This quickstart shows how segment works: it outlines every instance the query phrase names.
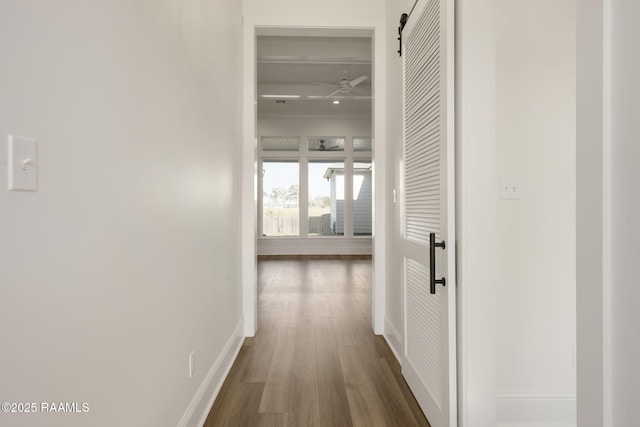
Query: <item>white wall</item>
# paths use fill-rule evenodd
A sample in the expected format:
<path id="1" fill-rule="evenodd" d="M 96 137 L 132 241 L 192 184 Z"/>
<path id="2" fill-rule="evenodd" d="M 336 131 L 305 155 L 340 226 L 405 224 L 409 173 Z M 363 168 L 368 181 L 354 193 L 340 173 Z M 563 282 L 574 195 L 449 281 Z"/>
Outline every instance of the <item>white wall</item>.
<path id="1" fill-rule="evenodd" d="M 574 4 L 565 1 L 550 18 L 544 14 L 544 5 L 499 1 L 463 2 L 458 3 L 457 110 L 457 174 L 458 186 L 457 229 L 459 337 L 460 423 L 467 426 L 495 424 L 495 387 L 498 382 L 499 399 L 499 422 L 567 420 L 574 416 L 575 378 L 572 355 L 575 332 L 575 245 L 575 196 L 573 188 L 575 177 L 575 25 Z M 388 193 L 398 186 L 401 154 L 401 62 L 395 53 L 397 42 L 388 38 L 387 123 L 390 159 L 388 167 L 393 180 L 388 182 Z M 387 265 L 387 300 L 385 336 L 401 353 L 401 314 L 400 263 L 391 256 Z M 519 179 L 523 187 L 523 198 L 518 201 L 495 200 L 499 177 Z M 400 13 L 409 11 L 412 1 L 405 3 L 387 2 L 387 31 L 395 33 Z M 387 206 L 387 228 L 399 234 L 399 208 L 389 202 Z M 498 306 L 494 321 L 494 273 L 497 286 L 495 302 Z M 552 238 L 558 242 L 551 248 L 542 247 Z M 537 268 L 541 262 L 547 263 L 549 271 Z M 494 271 L 494 254 L 499 263 L 498 272 Z M 494 95 L 497 103 L 495 121 L 493 110 Z M 497 132 L 494 158 L 494 123 Z M 394 253 L 391 239 L 389 254 Z M 494 38 L 494 18 L 497 33 Z"/>
<path id="2" fill-rule="evenodd" d="M 392 194 L 393 190 L 399 191 L 401 179 L 402 144 L 403 138 L 402 119 L 403 103 L 402 94 L 402 58 L 398 55 L 399 43 L 397 37 L 400 17 L 402 13 L 409 13 L 414 2 L 413 0 L 387 1 L 387 34 L 391 35 L 387 39 L 387 62 L 386 66 L 387 80 L 386 84 L 387 94 L 387 103 L 386 107 L 387 123 L 388 158 L 387 169 L 388 176 L 387 183 L 387 194 Z M 386 294 L 385 329 L 385 337 L 399 358 L 402 354 L 403 331 L 402 308 L 402 284 L 400 280 L 403 266 L 401 258 L 397 256 L 398 252 L 400 233 L 400 203 L 394 203 L 391 197 L 386 202 L 386 225 L 389 235 L 387 246 L 389 255 L 387 259 Z"/>
<path id="3" fill-rule="evenodd" d="M 341 0 L 328 0 L 320 2 L 308 0 L 243 0 L 245 15 L 284 16 L 328 16 L 333 18 L 346 17 L 353 15 L 368 17 L 374 17 L 381 16 L 384 10 L 384 0 L 351 0 L 347 1 Z M 332 25 L 328 21 L 327 25 Z"/>
<path id="4" fill-rule="evenodd" d="M 634 1 L 614 0 L 612 4 L 611 27 L 611 78 L 612 82 L 611 127 L 612 156 L 611 161 L 611 212 L 612 242 L 611 252 L 612 268 L 612 395 L 612 426 L 619 427 L 637 424 L 637 391 L 640 386 L 640 370 L 637 365 L 640 358 L 640 344 L 637 327 L 640 323 L 640 313 L 638 309 L 640 269 L 638 258 L 640 251 L 640 227 L 637 222 L 640 217 L 640 194 L 637 187 L 640 182 L 640 169 L 638 163 L 640 156 L 640 123 L 638 119 L 640 88 L 638 77 L 640 73 L 640 59 L 637 54 L 637 42 L 640 38 L 640 31 L 636 21 L 640 14 L 640 3 Z"/>
<path id="5" fill-rule="evenodd" d="M 241 4 L 235 0 L 136 2 L 121 0 L 94 2 L 72 1 L 3 0 L 0 4 L 0 177 L 0 323 L 4 335 L 0 359 L 0 402 L 88 402 L 89 414 L 0 414 L 0 425 L 97 426 L 176 426 L 183 416 L 195 411 L 190 426 L 202 416 L 225 366 L 209 371 L 238 340 L 233 335 L 241 320 L 240 271 L 238 237 L 240 112 Z M 35 138 L 39 145 L 39 188 L 37 192 L 10 192 L 6 190 L 7 159 L 6 140 L 9 133 Z M 196 350 L 196 377 L 188 379 L 188 354 Z"/>
<path id="6" fill-rule="evenodd" d="M 497 30 L 496 67 L 496 178 L 514 180 L 520 186 L 521 200 L 497 200 L 497 291 L 496 298 L 498 422 L 575 421 L 575 373 L 574 358 L 575 328 L 575 12 L 575 0 L 553 1 L 497 0 L 496 4 Z"/>

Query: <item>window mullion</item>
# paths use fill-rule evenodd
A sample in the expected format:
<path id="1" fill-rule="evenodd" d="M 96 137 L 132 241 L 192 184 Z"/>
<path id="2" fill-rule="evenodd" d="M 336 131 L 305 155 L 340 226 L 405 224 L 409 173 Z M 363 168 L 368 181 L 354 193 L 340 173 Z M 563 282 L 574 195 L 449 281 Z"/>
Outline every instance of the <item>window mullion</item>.
<path id="1" fill-rule="evenodd" d="M 299 167 L 299 232 L 300 237 L 308 237 L 309 229 L 308 219 L 309 215 L 309 204 L 308 200 L 309 198 L 308 165 L 307 144 L 301 144 L 300 150 Z M 307 141 L 307 136 L 302 136 L 300 141 Z"/>
<path id="2" fill-rule="evenodd" d="M 264 214 L 263 209 L 264 205 L 263 196 L 263 162 L 261 158 L 259 158 L 257 168 L 258 173 L 257 192 L 258 195 L 257 200 L 257 234 L 258 238 L 262 238 L 264 235 L 263 228 L 264 230 L 263 216 Z"/>
<path id="3" fill-rule="evenodd" d="M 345 157 L 344 172 L 345 170 L 345 188 L 344 192 L 345 198 L 344 231 L 344 237 L 350 238 L 353 237 L 353 226 L 354 224 L 353 217 L 353 152 L 352 135 L 348 135 L 346 138 Z"/>

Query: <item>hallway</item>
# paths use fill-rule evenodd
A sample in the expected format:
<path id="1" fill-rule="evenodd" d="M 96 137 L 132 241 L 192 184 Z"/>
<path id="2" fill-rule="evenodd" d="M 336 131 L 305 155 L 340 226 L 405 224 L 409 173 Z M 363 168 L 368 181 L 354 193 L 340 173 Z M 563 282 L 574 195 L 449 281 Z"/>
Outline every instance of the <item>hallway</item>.
<path id="1" fill-rule="evenodd" d="M 371 309 L 371 258 L 350 256 L 314 257 L 265 257 L 258 262 L 259 330 L 255 337 L 246 339 L 235 363 L 205 423 L 205 427 L 222 426 L 286 426 L 290 427 L 319 426 L 425 426 L 429 425 L 404 381 L 397 361 L 383 338 L 373 335 L 370 327 Z"/>

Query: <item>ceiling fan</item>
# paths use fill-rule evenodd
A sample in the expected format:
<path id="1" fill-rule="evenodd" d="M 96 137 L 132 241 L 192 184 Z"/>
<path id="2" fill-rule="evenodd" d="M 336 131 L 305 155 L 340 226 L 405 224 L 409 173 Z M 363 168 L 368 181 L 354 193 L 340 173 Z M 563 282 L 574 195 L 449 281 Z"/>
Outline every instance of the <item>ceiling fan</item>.
<path id="1" fill-rule="evenodd" d="M 328 147 L 325 146 L 325 141 L 326 140 L 322 139 L 320 140 L 320 144 L 318 148 L 318 151 L 328 151 L 341 150 L 342 148 L 338 145 L 336 145 Z"/>
<path id="2" fill-rule="evenodd" d="M 327 86 L 337 88 L 337 89 L 326 97 L 329 98 L 337 94 L 348 94 L 352 92 L 365 94 L 369 95 L 369 92 L 365 90 L 355 87 L 365 81 L 368 77 L 364 75 L 352 80 L 349 80 L 348 75 L 348 70 L 344 70 L 344 74 L 342 80 L 337 84 L 330 84 L 317 82 L 313 82 L 313 84 Z"/>

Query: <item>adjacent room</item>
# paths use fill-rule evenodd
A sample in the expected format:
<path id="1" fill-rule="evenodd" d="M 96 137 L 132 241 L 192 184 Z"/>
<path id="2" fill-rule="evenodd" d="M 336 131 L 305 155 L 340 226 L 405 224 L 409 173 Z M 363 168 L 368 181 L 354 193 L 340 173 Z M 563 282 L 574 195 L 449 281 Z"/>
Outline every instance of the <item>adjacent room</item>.
<path id="1" fill-rule="evenodd" d="M 257 42 L 257 98 L 258 172 L 257 249 L 258 255 L 345 255 L 350 254 L 371 255 L 372 215 L 372 152 L 373 144 L 371 124 L 372 104 L 372 47 L 370 38 L 331 36 L 332 32 L 327 30 L 327 36 L 259 36 Z"/>

